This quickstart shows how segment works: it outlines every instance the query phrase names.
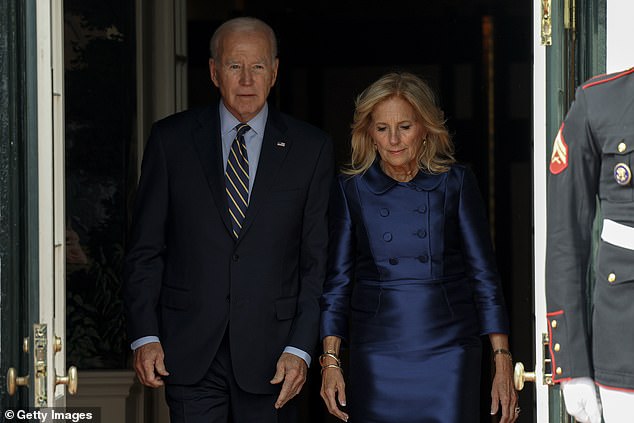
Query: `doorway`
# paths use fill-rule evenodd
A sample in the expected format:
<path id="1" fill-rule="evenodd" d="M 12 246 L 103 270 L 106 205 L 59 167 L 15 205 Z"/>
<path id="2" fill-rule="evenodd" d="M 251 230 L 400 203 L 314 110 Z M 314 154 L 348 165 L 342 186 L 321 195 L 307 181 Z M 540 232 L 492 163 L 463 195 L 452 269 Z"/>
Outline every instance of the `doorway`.
<path id="1" fill-rule="evenodd" d="M 517 360 L 532 364 L 531 318 L 531 215 L 531 4 L 524 2 L 450 0 L 445 2 L 393 1 L 388 11 L 383 1 L 320 2 L 305 3 L 189 0 L 187 4 L 188 107 L 208 104 L 216 94 L 210 85 L 207 65 L 209 37 L 223 20 L 240 14 L 264 18 L 276 30 L 280 43 L 281 75 L 269 100 L 283 111 L 322 127 L 335 138 L 339 165 L 347 161 L 349 125 L 355 95 L 388 70 L 409 70 L 426 78 L 438 94 L 457 147 L 457 158 L 473 167 L 488 205 L 501 275 L 512 322 L 512 349 Z M 77 340 L 69 361 L 85 368 L 113 369 L 125 367 L 129 352 L 121 332 L 114 333 L 112 327 L 121 328 L 117 290 L 120 282 L 114 270 L 120 266 L 121 240 L 125 240 L 126 204 L 137 174 L 134 152 L 145 141 L 134 137 L 135 130 L 146 125 L 130 93 L 137 92 L 136 102 L 158 90 L 145 90 L 140 97 L 135 82 L 135 59 L 149 51 L 139 51 L 134 37 L 140 33 L 138 25 L 149 17 L 127 2 L 97 2 L 91 6 L 97 10 L 89 16 L 98 23 L 82 30 L 91 37 L 92 46 L 81 43 L 66 48 L 80 48 L 95 68 L 67 62 L 66 86 L 68 91 L 66 126 L 68 163 L 66 168 L 68 249 L 68 337 Z M 329 420 L 319 400 L 319 370 L 314 368 L 304 399 L 305 422 L 321 422 Z M 489 421 L 490 357 L 485 354 L 483 360 L 482 421 Z M 532 392 L 521 393 L 523 416 L 530 421 L 533 405 Z M 73 316 L 92 316 L 96 304 L 104 307 L 91 317 L 96 328 L 92 333 L 81 332 L 92 327 L 81 320 L 73 321 Z M 85 2 L 66 0 L 66 10 L 80 9 Z M 90 295 L 93 300 L 87 312 L 77 313 Z M 90 114 L 93 128 L 80 123 Z M 83 25 L 66 15 L 67 24 Z M 136 83 L 149 84 L 146 73 Z M 105 224 L 99 218 L 114 218 Z"/>
<path id="2" fill-rule="evenodd" d="M 209 40 L 214 30 L 226 19 L 237 16 L 253 16 L 263 19 L 275 29 L 279 42 L 280 70 L 277 83 L 269 99 L 279 109 L 324 129 L 334 137 L 338 164 L 347 163 L 349 152 L 349 127 L 354 108 L 354 98 L 369 84 L 390 70 L 407 70 L 425 78 L 436 91 L 455 142 L 458 161 L 470 165 L 478 178 L 481 190 L 487 201 L 499 268 L 511 321 L 511 347 L 516 360 L 533 363 L 532 318 L 532 172 L 531 168 L 532 148 L 532 6 L 530 2 L 480 1 L 458 0 L 441 2 L 395 1 L 388 3 L 378 1 L 268 2 L 228 1 L 210 3 L 198 0 L 188 0 L 188 95 L 190 108 L 209 104 L 217 95 L 208 77 Z M 319 397 L 319 371 L 313 367 L 305 399 L 305 421 L 316 422 L 330 421 Z M 481 422 L 489 422 L 491 357 L 486 353 L 483 358 Z M 523 421 L 533 421 L 533 390 L 524 390 L 519 397 Z"/>

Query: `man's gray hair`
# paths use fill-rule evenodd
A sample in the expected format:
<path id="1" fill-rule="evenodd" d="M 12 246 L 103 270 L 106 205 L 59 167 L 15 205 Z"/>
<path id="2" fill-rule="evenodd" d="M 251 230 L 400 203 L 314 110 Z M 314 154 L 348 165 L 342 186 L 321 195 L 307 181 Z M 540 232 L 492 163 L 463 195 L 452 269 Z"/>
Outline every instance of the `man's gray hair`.
<path id="1" fill-rule="evenodd" d="M 224 22 L 214 33 L 210 40 L 210 49 L 211 57 L 215 60 L 219 60 L 221 42 L 222 38 L 227 34 L 235 32 L 253 32 L 264 33 L 269 40 L 273 61 L 277 56 L 277 40 L 273 29 L 266 23 L 256 18 L 250 17 L 238 17 Z"/>

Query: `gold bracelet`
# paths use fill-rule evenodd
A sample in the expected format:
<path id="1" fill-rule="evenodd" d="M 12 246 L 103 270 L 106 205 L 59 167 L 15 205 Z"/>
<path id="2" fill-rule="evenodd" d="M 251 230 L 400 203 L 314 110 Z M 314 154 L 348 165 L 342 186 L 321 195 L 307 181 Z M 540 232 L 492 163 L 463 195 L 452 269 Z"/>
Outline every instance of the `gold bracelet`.
<path id="1" fill-rule="evenodd" d="M 513 360 L 512 355 L 510 351 L 506 349 L 501 348 L 499 349 L 495 349 L 493 352 L 494 356 L 499 354 L 503 354 L 507 356 L 512 363 Z"/>
<path id="2" fill-rule="evenodd" d="M 324 366 L 324 362 L 326 358 L 331 358 L 335 360 L 338 366 L 342 365 L 341 364 L 339 357 L 333 352 L 335 351 L 328 350 L 328 351 L 320 355 L 319 359 L 319 363 L 322 367 Z"/>
<path id="3" fill-rule="evenodd" d="M 323 372 L 325 369 L 332 368 L 336 368 L 340 370 L 343 374 L 343 369 L 337 364 L 328 364 L 326 365 L 322 365 L 321 370 L 321 374 L 323 374 Z"/>

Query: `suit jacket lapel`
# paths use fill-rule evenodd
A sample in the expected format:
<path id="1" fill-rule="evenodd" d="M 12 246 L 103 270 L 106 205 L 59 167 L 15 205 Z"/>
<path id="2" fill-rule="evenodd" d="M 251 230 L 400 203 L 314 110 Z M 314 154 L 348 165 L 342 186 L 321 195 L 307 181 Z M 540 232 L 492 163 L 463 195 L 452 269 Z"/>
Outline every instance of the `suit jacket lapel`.
<path id="1" fill-rule="evenodd" d="M 220 127 L 220 121 L 217 103 L 215 107 L 205 109 L 198 117 L 200 125 L 194 132 L 194 142 L 211 192 L 219 213 L 228 231 L 231 232 L 231 223 L 228 210 L 227 198 L 225 190 L 225 180 Z"/>
<path id="2" fill-rule="evenodd" d="M 278 111 L 269 106 L 269 112 L 260 155 L 256 177 L 250 198 L 249 205 L 238 241 L 243 238 L 256 216 L 259 208 L 268 196 L 280 168 L 291 146 L 292 141 L 286 137 L 286 125 L 284 124 Z"/>

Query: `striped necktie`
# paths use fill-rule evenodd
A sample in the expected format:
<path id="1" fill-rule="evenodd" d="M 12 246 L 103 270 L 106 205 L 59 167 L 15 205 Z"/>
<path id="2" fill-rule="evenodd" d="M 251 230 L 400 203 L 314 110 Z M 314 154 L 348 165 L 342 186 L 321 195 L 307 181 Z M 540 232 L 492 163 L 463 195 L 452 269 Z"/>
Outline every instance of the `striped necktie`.
<path id="1" fill-rule="evenodd" d="M 251 129 L 248 125 L 242 123 L 236 126 L 237 133 L 230 150 L 225 173 L 226 177 L 226 190 L 228 198 L 228 206 L 232 224 L 233 235 L 237 239 L 239 235 L 248 205 L 249 170 L 248 157 L 244 138 L 244 134 Z"/>

